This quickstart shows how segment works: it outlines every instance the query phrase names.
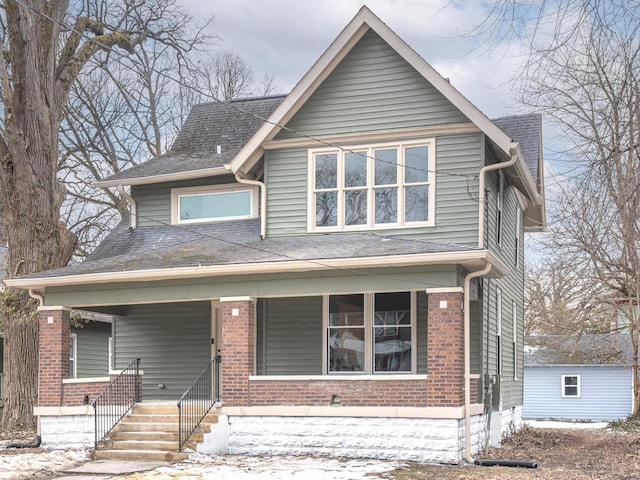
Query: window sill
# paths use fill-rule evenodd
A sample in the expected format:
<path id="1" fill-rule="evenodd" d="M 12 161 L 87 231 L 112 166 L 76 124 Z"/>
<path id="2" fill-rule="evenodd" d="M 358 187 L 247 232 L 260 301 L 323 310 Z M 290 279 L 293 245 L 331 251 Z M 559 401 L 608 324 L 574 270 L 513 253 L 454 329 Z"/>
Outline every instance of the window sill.
<path id="1" fill-rule="evenodd" d="M 427 379 L 427 374 L 398 374 L 376 375 L 351 375 L 334 374 L 330 375 L 257 375 L 249 376 L 250 381 L 262 380 L 269 381 L 406 381 L 419 380 L 423 381 Z"/>

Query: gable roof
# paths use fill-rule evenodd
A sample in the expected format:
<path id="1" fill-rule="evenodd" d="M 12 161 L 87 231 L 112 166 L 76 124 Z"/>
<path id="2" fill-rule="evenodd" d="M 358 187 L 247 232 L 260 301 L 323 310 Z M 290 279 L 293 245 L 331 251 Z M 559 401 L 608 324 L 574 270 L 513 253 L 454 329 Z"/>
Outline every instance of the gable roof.
<path id="1" fill-rule="evenodd" d="M 285 97 L 281 96 L 259 97 L 232 100 L 228 102 L 214 102 L 199 104 L 193 107 L 178 134 L 170 150 L 165 154 L 123 171 L 95 183 L 98 187 L 112 187 L 120 185 L 132 185 L 201 177 L 231 172 L 225 166 L 233 159 L 243 146 L 253 135 Z M 216 153 L 219 145 L 220 153 Z"/>
<path id="2" fill-rule="evenodd" d="M 578 336 L 555 335 L 539 336 L 525 336 L 525 366 L 598 365 L 631 365 L 633 348 L 628 334 L 587 334 Z"/>
<path id="3" fill-rule="evenodd" d="M 373 30 L 406 61 L 428 81 L 486 135 L 505 156 L 517 155 L 516 177 L 521 178 L 523 187 L 532 204 L 539 205 L 543 204 L 542 192 L 537 190 L 537 186 L 533 179 L 520 151 L 519 145 L 468 100 L 385 24 L 364 5 L 355 17 L 343 30 L 273 113 L 241 150 L 231 164 L 232 171 L 247 174 L 263 155 L 263 142 L 272 140 L 282 128 L 293 116 L 369 29 Z"/>

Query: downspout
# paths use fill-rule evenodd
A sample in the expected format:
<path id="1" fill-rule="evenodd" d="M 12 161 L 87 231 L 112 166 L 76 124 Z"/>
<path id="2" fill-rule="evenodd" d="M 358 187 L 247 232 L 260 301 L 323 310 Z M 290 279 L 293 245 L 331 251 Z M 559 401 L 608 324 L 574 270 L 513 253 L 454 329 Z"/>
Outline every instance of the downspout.
<path id="1" fill-rule="evenodd" d="M 235 173 L 235 178 L 239 183 L 257 186 L 260 188 L 260 216 L 261 220 L 260 233 L 260 239 L 263 240 L 266 238 L 266 186 L 264 183 L 257 180 L 251 180 L 242 178 L 238 172 Z"/>
<path id="2" fill-rule="evenodd" d="M 479 177 L 479 210 L 478 247 L 482 250 L 484 247 L 484 236 L 486 200 L 485 188 L 486 178 L 486 173 L 494 170 L 503 169 L 514 165 L 517 160 L 517 152 L 515 148 L 511 148 L 510 151 L 511 155 L 511 159 L 504 162 L 487 165 L 480 170 Z"/>
<path id="3" fill-rule="evenodd" d="M 493 265 L 489 263 L 481 270 L 467 274 L 464 281 L 464 383 L 465 401 L 464 405 L 465 427 L 465 460 L 469 463 L 473 463 L 474 459 L 471 455 L 470 411 L 470 405 L 471 401 L 470 394 L 470 284 L 472 279 L 483 276 L 489 273 Z"/>
<path id="4" fill-rule="evenodd" d="M 117 189 L 120 194 L 126 201 L 129 205 L 130 209 L 130 229 L 134 231 L 137 227 L 137 205 L 134 199 L 127 193 L 122 185 L 118 185 Z"/>

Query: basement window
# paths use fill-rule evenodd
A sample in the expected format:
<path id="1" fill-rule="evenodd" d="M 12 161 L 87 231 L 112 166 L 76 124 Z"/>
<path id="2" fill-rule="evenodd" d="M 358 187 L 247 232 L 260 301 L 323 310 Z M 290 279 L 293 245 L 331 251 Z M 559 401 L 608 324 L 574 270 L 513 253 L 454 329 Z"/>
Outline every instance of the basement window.
<path id="1" fill-rule="evenodd" d="M 172 189 L 172 224 L 182 224 L 253 218 L 257 217 L 258 207 L 258 196 L 255 188 L 242 185 L 211 186 Z"/>

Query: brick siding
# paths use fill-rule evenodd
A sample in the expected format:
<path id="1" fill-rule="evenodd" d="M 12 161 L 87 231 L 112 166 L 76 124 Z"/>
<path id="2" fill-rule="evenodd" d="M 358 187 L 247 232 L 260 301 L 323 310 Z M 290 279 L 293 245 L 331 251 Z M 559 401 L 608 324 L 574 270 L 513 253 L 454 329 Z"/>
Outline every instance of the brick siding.
<path id="1" fill-rule="evenodd" d="M 254 374 L 255 330 L 255 302 L 251 300 L 237 301 L 222 302 L 222 358 L 221 371 L 222 397 L 226 406 L 244 406 L 249 404 L 249 376 Z"/>
<path id="2" fill-rule="evenodd" d="M 38 379 L 39 387 L 38 406 L 59 406 L 63 404 L 63 392 L 62 379 L 69 377 L 69 354 L 70 332 L 70 312 L 65 310 L 39 312 L 39 374 Z"/>

